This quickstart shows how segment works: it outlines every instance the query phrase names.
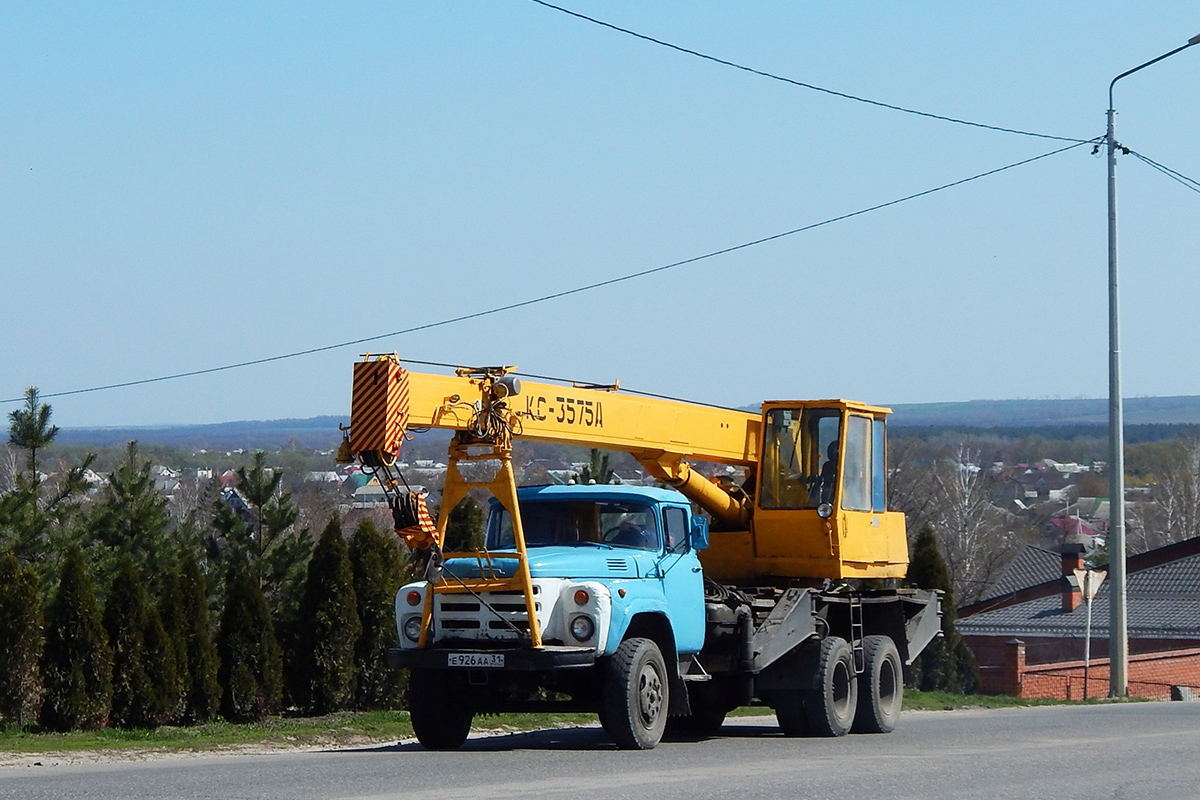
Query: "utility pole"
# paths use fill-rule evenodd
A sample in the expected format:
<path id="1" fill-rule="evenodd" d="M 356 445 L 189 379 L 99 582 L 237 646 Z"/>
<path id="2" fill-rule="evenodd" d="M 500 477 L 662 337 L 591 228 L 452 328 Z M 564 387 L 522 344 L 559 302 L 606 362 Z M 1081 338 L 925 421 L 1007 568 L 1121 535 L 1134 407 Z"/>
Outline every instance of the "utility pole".
<path id="1" fill-rule="evenodd" d="M 1110 678 L 1109 697 L 1126 696 L 1128 684 L 1128 652 L 1126 586 L 1126 560 L 1124 480 L 1123 411 L 1120 382 L 1116 198 L 1116 164 L 1115 113 L 1113 99 L 1113 89 L 1117 81 L 1186 49 L 1200 43 L 1199 33 L 1184 45 L 1118 75 L 1110 82 L 1106 135 L 1108 170 L 1108 266 L 1109 288 L 1109 474 L 1110 516 L 1108 538 L 1110 587 L 1110 623 L 1109 638 Z"/>

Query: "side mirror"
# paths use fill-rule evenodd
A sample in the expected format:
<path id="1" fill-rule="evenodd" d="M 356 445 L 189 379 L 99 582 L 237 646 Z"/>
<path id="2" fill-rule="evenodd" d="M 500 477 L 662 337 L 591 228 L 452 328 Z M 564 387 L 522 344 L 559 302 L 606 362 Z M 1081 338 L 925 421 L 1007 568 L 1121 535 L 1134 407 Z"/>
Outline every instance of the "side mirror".
<path id="1" fill-rule="evenodd" d="M 709 541 L 709 521 L 707 517 L 700 515 L 691 516 L 689 532 L 689 543 L 692 549 L 699 551 L 707 548 Z"/>

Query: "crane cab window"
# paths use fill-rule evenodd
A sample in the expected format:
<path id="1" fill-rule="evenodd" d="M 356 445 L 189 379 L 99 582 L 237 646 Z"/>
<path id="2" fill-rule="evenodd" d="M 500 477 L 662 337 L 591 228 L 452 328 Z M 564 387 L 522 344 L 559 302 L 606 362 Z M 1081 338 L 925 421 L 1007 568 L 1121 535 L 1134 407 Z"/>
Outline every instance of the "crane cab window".
<path id="1" fill-rule="evenodd" d="M 873 484 L 872 499 L 872 510 L 876 512 L 883 512 L 887 510 L 886 471 L 886 424 L 884 418 L 875 418 L 873 422 L 872 471 Z"/>
<path id="2" fill-rule="evenodd" d="M 866 416 L 850 415 L 847 422 L 841 507 L 847 510 L 882 512 L 886 510 L 885 424 L 883 419 L 875 419 Z"/>
<path id="3" fill-rule="evenodd" d="M 764 422 L 764 438 L 759 485 L 759 507 L 766 509 L 801 509 L 816 508 L 821 502 L 832 502 L 836 494 L 841 412 L 837 409 L 804 408 L 788 409 L 769 409 Z"/>
<path id="4" fill-rule="evenodd" d="M 870 470 L 872 462 L 871 453 L 873 439 L 871 435 L 871 418 L 853 415 L 848 418 L 845 448 L 841 507 L 846 510 L 871 511 L 872 475 Z"/>

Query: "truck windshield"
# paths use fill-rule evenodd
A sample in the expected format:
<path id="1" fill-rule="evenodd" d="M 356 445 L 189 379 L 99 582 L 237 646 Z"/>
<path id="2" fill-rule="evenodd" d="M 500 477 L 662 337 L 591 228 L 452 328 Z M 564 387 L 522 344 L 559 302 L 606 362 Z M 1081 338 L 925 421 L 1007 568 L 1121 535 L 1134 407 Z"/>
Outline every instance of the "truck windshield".
<path id="1" fill-rule="evenodd" d="M 654 510 L 648 505 L 616 501 L 529 501 L 520 504 L 526 547 L 588 543 L 604 543 L 614 546 L 658 551 L 661 547 L 661 537 Z M 505 507 L 495 504 L 492 509 L 487 528 L 486 545 L 489 550 L 503 550 L 515 547 L 511 516 Z"/>

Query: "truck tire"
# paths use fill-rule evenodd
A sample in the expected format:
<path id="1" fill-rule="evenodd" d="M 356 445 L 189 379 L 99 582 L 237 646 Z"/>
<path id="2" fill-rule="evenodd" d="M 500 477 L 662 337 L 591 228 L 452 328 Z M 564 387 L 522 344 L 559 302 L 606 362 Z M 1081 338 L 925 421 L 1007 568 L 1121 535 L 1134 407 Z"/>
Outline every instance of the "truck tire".
<path id="1" fill-rule="evenodd" d="M 417 739 L 426 748 L 432 750 L 451 750 L 459 748 L 468 736 L 474 714 L 468 699 L 465 675 L 438 670 L 422 669 L 412 669 L 410 676 L 408 695 L 408 704 L 411 722 Z"/>
<path id="2" fill-rule="evenodd" d="M 667 732 L 674 735 L 691 736 L 712 736 L 719 732 L 730 709 L 727 695 L 714 678 L 709 682 L 689 684 L 689 705 L 692 713 L 684 716 L 672 717 L 667 722 Z"/>
<path id="3" fill-rule="evenodd" d="M 623 642 L 607 663 L 600 718 L 602 726 L 620 748 L 631 750 L 653 749 L 661 740 L 667 720 L 669 704 L 669 677 L 664 659 L 656 643 L 648 638 L 630 638 Z"/>
<path id="4" fill-rule="evenodd" d="M 811 688 L 804 693 L 803 705 L 810 735 L 828 737 L 844 736 L 851 728 L 856 716 L 858 683 L 855 673 L 853 653 L 849 644 L 843 638 L 831 636 L 821 641 L 817 656 Z"/>
<path id="5" fill-rule="evenodd" d="M 857 733 L 888 733 L 894 729 L 901 711 L 903 695 L 903 674 L 898 649 L 890 636 L 872 635 L 863 639 L 865 669 L 859 678 L 859 691 L 858 707 L 852 730 Z"/>
<path id="6" fill-rule="evenodd" d="M 786 689 L 774 693 L 772 701 L 779 728 L 785 737 L 800 737 L 809 735 L 810 731 L 805 708 L 805 697 L 807 693 L 798 689 Z"/>
<path id="7" fill-rule="evenodd" d="M 710 706 L 694 707 L 691 714 L 671 719 L 669 723 L 672 730 L 680 734 L 700 736 L 711 736 L 717 734 L 723 726 L 727 713 L 724 709 Z"/>

